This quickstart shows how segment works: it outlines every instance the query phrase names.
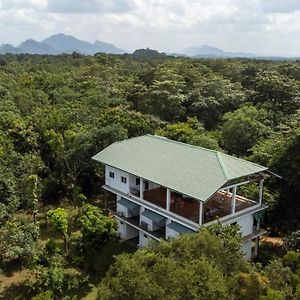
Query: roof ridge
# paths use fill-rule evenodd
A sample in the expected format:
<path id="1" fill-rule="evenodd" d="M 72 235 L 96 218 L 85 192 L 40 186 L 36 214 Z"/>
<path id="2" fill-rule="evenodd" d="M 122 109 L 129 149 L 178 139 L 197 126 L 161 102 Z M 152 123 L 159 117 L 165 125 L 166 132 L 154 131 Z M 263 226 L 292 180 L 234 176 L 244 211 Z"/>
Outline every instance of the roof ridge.
<path id="1" fill-rule="evenodd" d="M 206 151 L 214 153 L 222 153 L 222 152 L 215 150 L 214 150 L 200 146 L 190 144 L 178 141 L 173 140 L 163 136 L 147 134 L 145 135 L 154 138 L 159 139 L 170 142 L 183 145 L 186 146 L 194 148 L 199 148 Z"/>
<path id="2" fill-rule="evenodd" d="M 228 181 L 230 178 L 227 172 L 226 167 L 222 159 L 221 154 L 220 152 L 216 152 L 216 155 L 219 163 L 224 175 L 225 179 Z"/>
<path id="3" fill-rule="evenodd" d="M 128 138 L 121 140 L 116 141 L 109 145 L 108 147 L 114 144 L 116 144 L 121 143 L 125 141 L 125 142 L 130 140 L 142 138 L 146 135 L 142 136 L 139 136 Z"/>
<path id="4" fill-rule="evenodd" d="M 218 153 L 231 158 L 244 162 L 249 163 L 253 165 L 267 169 L 268 169 L 268 168 L 254 162 L 244 159 L 231 155 L 221 152 L 218 152 Z"/>

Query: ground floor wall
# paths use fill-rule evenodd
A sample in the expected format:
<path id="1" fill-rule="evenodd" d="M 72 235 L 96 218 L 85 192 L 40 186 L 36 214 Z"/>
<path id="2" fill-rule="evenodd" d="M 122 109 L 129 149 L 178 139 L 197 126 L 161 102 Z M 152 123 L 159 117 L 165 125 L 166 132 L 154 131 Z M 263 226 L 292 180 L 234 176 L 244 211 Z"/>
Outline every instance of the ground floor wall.
<path id="1" fill-rule="evenodd" d="M 139 236 L 139 230 L 122 221 L 118 220 L 117 221 L 118 227 L 118 231 L 117 231 L 120 238 L 124 240 L 128 240 L 136 237 Z"/>

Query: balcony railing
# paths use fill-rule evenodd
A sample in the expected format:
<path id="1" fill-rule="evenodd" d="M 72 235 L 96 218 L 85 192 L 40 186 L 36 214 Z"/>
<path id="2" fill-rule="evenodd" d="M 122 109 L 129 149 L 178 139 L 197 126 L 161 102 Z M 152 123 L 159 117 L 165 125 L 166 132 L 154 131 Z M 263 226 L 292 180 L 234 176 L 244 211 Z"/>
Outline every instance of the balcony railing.
<path id="1" fill-rule="evenodd" d="M 140 190 L 136 188 L 132 187 L 130 187 L 130 194 L 134 195 L 138 197 L 140 197 Z"/>

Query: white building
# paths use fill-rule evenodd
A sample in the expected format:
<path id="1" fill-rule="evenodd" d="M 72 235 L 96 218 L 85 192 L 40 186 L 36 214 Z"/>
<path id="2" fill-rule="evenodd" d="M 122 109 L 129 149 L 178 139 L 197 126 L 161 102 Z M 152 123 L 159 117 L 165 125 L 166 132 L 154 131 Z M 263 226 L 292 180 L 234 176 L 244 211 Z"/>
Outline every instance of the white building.
<path id="1" fill-rule="evenodd" d="M 115 215 L 118 222 L 118 233 L 120 238 L 125 240 L 137 239 L 140 247 L 147 246 L 150 241 L 158 241 L 162 238 L 166 239 L 175 238 L 181 234 L 189 234 L 198 230 L 200 226 L 205 226 L 218 220 L 223 224 L 240 224 L 244 244 L 242 249 L 247 259 L 249 259 L 257 254 L 259 237 L 267 231 L 260 228 L 260 221 L 267 206 L 263 204 L 263 183 L 269 171 L 265 167 L 215 151 L 169 140 L 162 137 L 147 135 L 114 143 L 94 156 L 94 160 L 105 164 L 105 182 L 104 189 L 116 195 L 116 210 Z M 256 183 L 258 187 L 258 194 L 257 199 L 249 199 L 241 195 L 241 187 L 250 183 Z"/>

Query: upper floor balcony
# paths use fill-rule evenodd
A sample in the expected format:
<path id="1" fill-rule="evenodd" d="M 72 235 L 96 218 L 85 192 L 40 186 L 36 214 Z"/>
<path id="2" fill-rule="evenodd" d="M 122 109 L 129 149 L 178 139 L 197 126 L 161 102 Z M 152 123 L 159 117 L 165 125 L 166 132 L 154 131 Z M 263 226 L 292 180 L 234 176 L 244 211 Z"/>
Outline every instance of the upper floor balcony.
<path id="1" fill-rule="evenodd" d="M 140 204 L 159 213 L 165 214 L 175 221 L 181 221 L 181 224 L 189 223 L 193 229 L 200 224 L 205 224 L 215 220 L 224 218 L 238 214 L 252 208 L 258 207 L 262 204 L 263 180 L 262 176 L 250 182 L 256 182 L 259 187 L 259 195 L 256 200 L 249 199 L 237 193 L 239 187 L 251 181 L 236 183 L 233 185 L 224 187 L 214 193 L 207 201 L 203 202 L 150 181 L 115 169 L 108 169 L 107 172 L 108 177 L 106 181 L 106 189 L 112 188 L 114 192 L 131 197 Z"/>

